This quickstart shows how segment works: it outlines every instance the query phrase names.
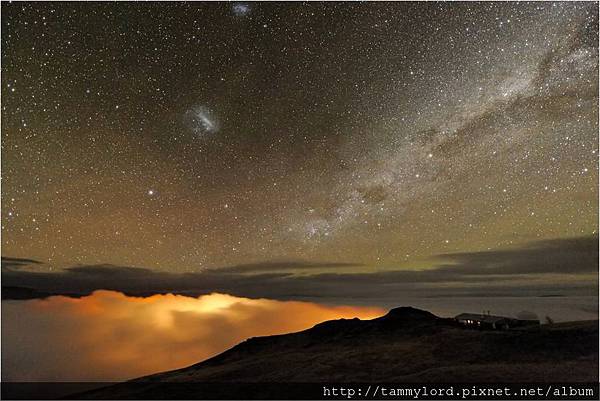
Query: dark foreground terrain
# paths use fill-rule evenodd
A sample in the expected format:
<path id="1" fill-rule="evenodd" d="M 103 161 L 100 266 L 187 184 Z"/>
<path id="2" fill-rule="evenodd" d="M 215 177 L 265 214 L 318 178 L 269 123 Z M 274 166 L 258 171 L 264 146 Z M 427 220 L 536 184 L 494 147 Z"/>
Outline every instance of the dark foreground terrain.
<path id="1" fill-rule="evenodd" d="M 598 321 L 582 321 L 503 331 L 483 331 L 465 328 L 450 319 L 439 318 L 427 312 L 411 308 L 395 308 L 383 317 L 366 321 L 355 319 L 324 322 L 302 332 L 275 336 L 252 338 L 215 357 L 186 368 L 153 375 L 79 395 L 88 398 L 225 398 L 231 395 L 235 398 L 269 398 L 269 394 L 234 393 L 247 390 L 226 383 L 455 383 L 598 382 Z M 220 383 L 218 393 L 213 390 L 198 390 L 188 384 L 199 383 Z"/>

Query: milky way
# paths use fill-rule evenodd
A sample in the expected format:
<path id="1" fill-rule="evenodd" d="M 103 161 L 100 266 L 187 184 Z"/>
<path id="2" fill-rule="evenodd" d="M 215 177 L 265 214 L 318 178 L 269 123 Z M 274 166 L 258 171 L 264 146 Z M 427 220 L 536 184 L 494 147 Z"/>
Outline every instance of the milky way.
<path id="1" fill-rule="evenodd" d="M 597 232 L 598 132 L 598 6 L 594 3 L 250 3 L 192 3 L 2 3 L 2 169 L 3 255 L 40 259 L 50 266 L 103 263 L 125 264 L 172 271 L 193 271 L 239 263 L 279 260 L 332 261 L 364 264 L 363 270 L 428 267 L 434 255 L 516 247 L 539 240 L 590 235 Z"/>

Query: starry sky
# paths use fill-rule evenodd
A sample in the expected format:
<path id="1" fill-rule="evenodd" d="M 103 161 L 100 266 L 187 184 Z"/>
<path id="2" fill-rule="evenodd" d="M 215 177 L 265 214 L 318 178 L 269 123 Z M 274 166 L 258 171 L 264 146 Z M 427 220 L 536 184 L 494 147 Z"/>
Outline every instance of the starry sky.
<path id="1" fill-rule="evenodd" d="M 40 2 L 1 3 L 1 98 L 2 350 L 2 380 L 30 381 L 119 380 L 185 366 L 219 353 L 246 338 L 301 330 L 327 319 L 380 316 L 391 307 L 411 305 L 442 316 L 489 310 L 498 315 L 567 321 L 598 319 L 598 3 L 586 2 Z"/>
<path id="2" fill-rule="evenodd" d="M 559 2 L 483 3 L 23 3 L 2 3 L 2 256 L 40 260 L 45 269 L 97 264 L 143 267 L 150 273 L 200 273 L 238 265 L 279 264 L 287 271 L 385 272 L 391 269 L 421 270 L 432 267 L 439 255 L 484 253 L 597 234 L 598 224 L 598 3 Z"/>

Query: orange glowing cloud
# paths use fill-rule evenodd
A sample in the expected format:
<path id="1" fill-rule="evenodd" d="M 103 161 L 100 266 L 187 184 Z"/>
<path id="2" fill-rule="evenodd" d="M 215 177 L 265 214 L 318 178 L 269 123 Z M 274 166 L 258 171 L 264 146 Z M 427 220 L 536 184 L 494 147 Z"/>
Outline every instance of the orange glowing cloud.
<path id="1" fill-rule="evenodd" d="M 23 381 L 116 381 L 187 366 L 217 354 L 250 337 L 285 333 L 305 329 L 325 320 L 356 317 L 367 319 L 382 315 L 384 311 L 378 308 L 326 306 L 305 302 L 287 302 L 264 299 L 250 299 L 215 293 L 195 298 L 176 295 L 156 295 L 148 297 L 130 297 L 118 292 L 101 290 L 80 299 L 60 296 L 39 300 L 3 302 L 2 319 L 2 380 Z"/>

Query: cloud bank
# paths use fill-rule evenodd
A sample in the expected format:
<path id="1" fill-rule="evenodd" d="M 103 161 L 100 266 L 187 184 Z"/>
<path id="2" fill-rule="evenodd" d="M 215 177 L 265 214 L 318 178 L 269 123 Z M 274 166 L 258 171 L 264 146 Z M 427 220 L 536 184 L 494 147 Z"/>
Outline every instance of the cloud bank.
<path id="1" fill-rule="evenodd" d="M 334 303 L 351 298 L 362 300 L 364 304 L 376 304 L 375 299 L 386 297 L 397 299 L 399 295 L 440 296 L 445 295 L 472 294 L 521 296 L 564 295 L 597 295 L 598 283 L 598 235 L 583 237 L 540 241 L 525 246 L 501 250 L 438 255 L 439 264 L 426 270 L 398 270 L 393 268 L 370 272 L 345 271 L 357 265 L 350 263 L 270 262 L 216 268 L 196 273 L 172 273 L 134 267 L 109 265 L 76 266 L 57 272 L 30 270 L 13 266 L 12 258 L 2 269 L 3 299 L 20 299 L 24 297 L 16 287 L 36 290 L 30 298 L 44 297 L 48 294 L 85 295 L 99 289 L 119 291 L 131 295 L 148 295 L 166 293 L 176 293 L 196 296 L 217 292 L 252 298 L 263 297 L 282 300 L 308 299 Z"/>
<path id="2" fill-rule="evenodd" d="M 374 318 L 385 313 L 380 308 L 325 306 L 304 302 L 285 302 L 263 299 L 249 299 L 214 293 L 196 298 L 174 295 L 156 295 L 148 297 L 131 297 L 115 291 L 97 291 L 90 295 L 79 298 L 55 296 L 46 299 L 3 303 L 2 318 L 7 324 L 2 324 L 2 381 L 116 381 L 187 366 L 219 353 L 250 337 L 286 333 L 305 329 L 325 320 L 344 318 Z"/>

